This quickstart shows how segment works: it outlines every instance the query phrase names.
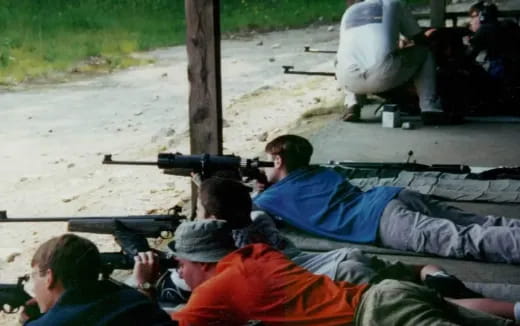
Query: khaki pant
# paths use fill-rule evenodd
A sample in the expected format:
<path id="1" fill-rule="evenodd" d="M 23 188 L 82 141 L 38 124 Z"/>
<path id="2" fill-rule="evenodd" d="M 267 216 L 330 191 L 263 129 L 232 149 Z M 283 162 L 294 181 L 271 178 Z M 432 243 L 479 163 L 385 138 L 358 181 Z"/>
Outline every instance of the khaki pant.
<path id="1" fill-rule="evenodd" d="M 444 300 L 435 291 L 413 283 L 391 280 L 385 280 L 380 283 L 369 288 L 365 293 L 355 313 L 355 325 L 364 326 L 384 326 L 388 325 L 403 326 L 435 326 L 466 325 L 470 326 L 479 325 L 493 326 L 498 325 L 514 325 L 513 321 L 508 320 L 477 311 L 467 309 Z"/>
<path id="2" fill-rule="evenodd" d="M 362 94 L 371 94 L 384 92 L 400 86 L 413 79 L 419 98 L 419 105 L 422 112 L 442 111 L 436 92 L 436 84 L 435 65 L 433 57 L 429 50 L 425 47 L 421 46 L 414 46 L 399 50 L 386 58 L 383 62 L 376 66 L 369 69 L 362 69 L 358 67 L 353 67 L 346 73 L 345 80 L 345 90 L 346 94 L 345 101 L 345 105 L 349 107 L 360 102 L 363 98 Z"/>
<path id="3" fill-rule="evenodd" d="M 491 216 L 481 216 L 445 205 L 429 197 L 416 192 L 404 189 L 399 193 L 398 197 L 388 203 L 381 217 L 378 234 L 379 238 L 379 244 L 384 247 L 401 250 L 433 254 L 446 257 L 480 260 L 494 262 L 520 263 L 520 219 Z"/>
<path id="4" fill-rule="evenodd" d="M 351 251 L 346 259 L 338 264 L 334 280 L 346 281 L 355 284 L 361 284 L 365 283 L 374 284 L 386 279 L 391 279 L 403 281 L 419 282 L 417 271 L 411 266 L 403 264 L 399 262 L 392 262 L 384 260 L 374 256 L 371 257 L 362 253 L 362 251 L 356 249 Z"/>

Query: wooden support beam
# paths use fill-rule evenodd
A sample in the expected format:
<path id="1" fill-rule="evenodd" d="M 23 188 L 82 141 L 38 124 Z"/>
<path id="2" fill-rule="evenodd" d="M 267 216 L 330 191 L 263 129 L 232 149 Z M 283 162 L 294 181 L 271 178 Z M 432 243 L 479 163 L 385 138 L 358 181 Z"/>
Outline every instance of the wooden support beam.
<path id="1" fill-rule="evenodd" d="M 445 27 L 446 2 L 446 0 L 430 0 L 430 27 L 435 28 Z"/>
<path id="2" fill-rule="evenodd" d="M 204 153 L 215 154 L 222 154 L 222 114 L 221 91 L 221 68 L 219 0 L 185 0 L 187 29 L 188 77 L 190 83 L 189 106 L 191 149 L 192 154 Z"/>
<path id="3" fill-rule="evenodd" d="M 186 41 L 188 57 L 188 78 L 190 83 L 189 108 L 190 145 L 192 154 L 203 153 L 221 155 L 223 146 L 222 125 L 221 71 L 220 36 L 220 0 L 185 0 L 185 7 L 187 28 Z M 192 186 L 192 209 L 196 204 L 196 188 Z"/>

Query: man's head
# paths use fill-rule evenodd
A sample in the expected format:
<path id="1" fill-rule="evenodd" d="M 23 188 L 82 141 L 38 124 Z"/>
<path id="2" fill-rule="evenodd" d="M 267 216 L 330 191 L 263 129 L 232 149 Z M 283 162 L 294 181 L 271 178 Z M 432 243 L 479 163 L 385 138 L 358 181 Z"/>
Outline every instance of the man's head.
<path id="1" fill-rule="evenodd" d="M 183 222 L 177 229 L 174 236 L 175 241 L 173 247 L 169 246 L 179 263 L 179 276 L 185 280 L 187 285 L 193 290 L 206 280 L 215 275 L 217 262 L 231 252 L 236 249 L 230 229 L 226 221 L 212 219 Z"/>
<path id="2" fill-rule="evenodd" d="M 274 163 L 274 167 L 265 169 L 268 181 L 272 183 L 279 181 L 292 171 L 299 168 L 308 166 L 313 152 L 313 148 L 309 141 L 301 136 L 293 135 L 283 135 L 276 138 L 267 144 L 264 151 L 270 156 Z"/>
<path id="3" fill-rule="evenodd" d="M 38 248 L 33 257 L 31 263 L 33 270 L 32 274 L 35 298 L 38 303 L 41 312 L 45 312 L 53 306 L 64 291 L 70 288 L 87 285 L 97 280 L 99 275 L 101 263 L 98 249 L 91 241 L 73 234 L 66 234 L 61 236 L 52 238 L 44 243 Z"/>
<path id="4" fill-rule="evenodd" d="M 203 181 L 200 186 L 197 207 L 197 218 L 203 219 L 212 218 L 226 220 L 230 228 L 237 229 L 243 228 L 247 226 L 251 223 L 250 215 L 252 207 L 252 203 L 248 187 L 237 181 L 226 178 L 213 177 Z"/>
<path id="5" fill-rule="evenodd" d="M 468 13 L 470 18 L 469 27 L 472 32 L 477 32 L 481 25 L 482 24 L 493 23 L 497 21 L 498 17 L 498 8 L 495 4 L 489 3 L 486 1 L 478 1 L 471 6 Z"/>

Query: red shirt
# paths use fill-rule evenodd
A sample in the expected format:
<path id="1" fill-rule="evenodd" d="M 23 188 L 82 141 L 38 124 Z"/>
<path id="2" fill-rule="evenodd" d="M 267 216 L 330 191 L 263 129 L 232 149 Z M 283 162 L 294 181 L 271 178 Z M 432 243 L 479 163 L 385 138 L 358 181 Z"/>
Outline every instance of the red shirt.
<path id="1" fill-rule="evenodd" d="M 232 325 L 243 325 L 249 320 L 260 320 L 266 325 L 319 325 L 326 326 L 345 325 L 352 322 L 355 310 L 367 285 L 355 285 L 345 282 L 335 282 L 326 276 L 313 274 L 295 264 L 280 252 L 264 244 L 253 244 L 230 253 L 217 264 L 217 274 L 200 285 L 193 292 L 186 306 L 172 315 L 172 319 L 179 321 L 181 326 Z"/>

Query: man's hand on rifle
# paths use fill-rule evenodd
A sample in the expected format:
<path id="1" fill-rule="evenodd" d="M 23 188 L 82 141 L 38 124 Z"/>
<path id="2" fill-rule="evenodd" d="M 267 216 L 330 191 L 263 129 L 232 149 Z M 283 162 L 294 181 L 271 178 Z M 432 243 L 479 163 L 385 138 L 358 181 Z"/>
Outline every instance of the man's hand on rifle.
<path id="1" fill-rule="evenodd" d="M 264 182 L 257 181 L 256 184 L 255 188 L 256 192 L 260 193 L 261 192 L 265 191 L 270 185 L 268 182 L 262 183 Z"/>
<path id="2" fill-rule="evenodd" d="M 190 173 L 192 180 L 192 182 L 198 187 L 200 187 L 200 185 L 202 182 L 202 178 L 200 174 L 201 173 L 192 172 Z"/>
<path id="3" fill-rule="evenodd" d="M 149 296 L 152 296 L 154 291 L 154 285 L 160 276 L 160 269 L 158 256 L 155 252 L 151 251 L 145 252 L 139 252 L 134 258 L 135 262 L 133 270 L 133 276 L 136 282 L 138 290 L 139 290 Z"/>
<path id="4" fill-rule="evenodd" d="M 254 190 L 254 191 L 258 193 L 262 192 L 268 188 L 271 184 L 268 180 L 267 177 L 265 170 L 262 169 L 258 171 L 260 171 L 260 175 L 255 179 Z"/>
<path id="5" fill-rule="evenodd" d="M 41 315 L 38 305 L 38 304 L 35 298 L 32 298 L 27 301 L 26 301 L 20 314 L 19 319 L 20 324 L 24 324 L 29 321 L 31 321 L 40 317 Z"/>

